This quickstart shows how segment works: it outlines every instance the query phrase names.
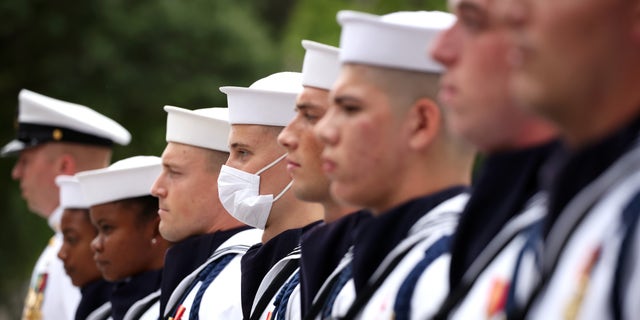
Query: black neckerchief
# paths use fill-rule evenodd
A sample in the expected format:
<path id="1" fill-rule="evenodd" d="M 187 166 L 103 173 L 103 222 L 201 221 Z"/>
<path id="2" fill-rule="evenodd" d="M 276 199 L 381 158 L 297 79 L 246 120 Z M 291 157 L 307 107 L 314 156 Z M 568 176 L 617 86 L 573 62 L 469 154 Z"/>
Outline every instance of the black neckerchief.
<path id="1" fill-rule="evenodd" d="M 264 244 L 260 243 L 253 246 L 245 253 L 241 260 L 241 288 L 242 310 L 245 319 L 250 319 L 251 309 L 259 287 L 264 277 L 275 264 L 294 250 L 299 245 L 300 241 L 301 235 L 318 224 L 320 222 L 315 222 L 301 228 L 287 230 L 279 234 Z"/>
<path id="2" fill-rule="evenodd" d="M 83 286 L 80 290 L 82 296 L 75 313 L 75 320 L 82 320 L 87 318 L 87 316 L 107 302 L 108 302 L 114 289 L 114 284 L 101 279 L 100 279 Z"/>
<path id="3" fill-rule="evenodd" d="M 402 240 L 406 238 L 410 229 L 417 221 L 431 210 L 443 202 L 456 196 L 463 192 L 468 191 L 466 187 L 459 186 L 449 188 L 433 194 L 411 200 L 365 222 L 359 224 L 355 231 L 355 239 L 354 254 L 352 263 L 354 284 L 357 292 L 363 288 L 384 259 Z"/>
<path id="4" fill-rule="evenodd" d="M 311 305 L 315 296 L 325 281 L 335 269 L 348 250 L 353 244 L 353 236 L 351 231 L 360 223 L 371 217 L 369 212 L 362 210 L 348 215 L 337 220 L 331 223 L 321 224 L 317 226 L 302 236 L 301 243 L 300 277 L 301 297 L 301 306 L 302 314 L 306 314 L 306 311 Z"/>
<path id="5" fill-rule="evenodd" d="M 162 269 L 159 270 L 149 271 L 138 274 L 115 284 L 115 289 L 111 295 L 112 313 L 113 320 L 121 320 L 132 305 L 160 288 L 162 273 Z"/>
<path id="6" fill-rule="evenodd" d="M 549 175 L 550 179 L 549 208 L 545 221 L 544 234 L 545 238 L 562 211 L 571 199 L 600 175 L 633 146 L 638 139 L 638 135 L 640 131 L 640 116 L 622 128 L 599 141 L 577 150 L 566 151 L 566 157 L 557 157 L 553 166 L 560 169 L 554 174 Z"/>
<path id="7" fill-rule="evenodd" d="M 461 216 L 459 224 L 453 239 L 451 251 L 452 255 L 449 280 L 451 289 L 457 287 L 467 269 L 490 241 L 501 229 L 509 219 L 521 212 L 529 199 L 540 190 L 538 175 L 541 167 L 554 149 L 559 148 L 559 142 L 553 141 L 534 147 L 489 155 L 485 158 L 473 187 L 472 194 Z"/>
<path id="8" fill-rule="evenodd" d="M 171 295 L 180 282 L 203 264 L 220 245 L 239 232 L 250 228 L 245 226 L 228 230 L 190 237 L 170 247 L 166 254 L 164 264 L 162 279 L 160 303 L 160 315 L 164 315 L 164 311 Z"/>

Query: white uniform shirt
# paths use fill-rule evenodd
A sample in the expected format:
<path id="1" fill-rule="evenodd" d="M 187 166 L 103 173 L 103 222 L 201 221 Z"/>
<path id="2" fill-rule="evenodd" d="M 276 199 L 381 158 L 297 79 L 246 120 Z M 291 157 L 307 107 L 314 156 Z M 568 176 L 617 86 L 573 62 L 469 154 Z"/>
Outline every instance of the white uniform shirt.
<path id="1" fill-rule="evenodd" d="M 298 320 L 302 318 L 301 301 L 300 283 L 298 283 L 292 292 L 289 298 L 285 312 L 284 318 L 288 320 Z"/>
<path id="2" fill-rule="evenodd" d="M 111 314 L 111 302 L 106 302 L 101 306 L 88 315 L 86 320 L 99 320 L 108 319 L 110 314 Z"/>
<path id="3" fill-rule="evenodd" d="M 122 320 L 155 320 L 159 319 L 159 314 L 160 304 L 159 300 L 160 294 L 160 290 L 158 289 L 145 297 L 135 302 L 128 310 Z M 155 301 L 152 303 L 150 302 Z"/>
<path id="4" fill-rule="evenodd" d="M 473 281 L 472 286 L 451 313 L 450 318 L 463 320 L 479 317 L 483 319 L 501 319 L 504 315 L 504 310 L 517 259 L 528 237 L 527 229 L 535 223 L 539 223 L 544 216 L 546 203 L 546 199 L 538 195 L 529 201 L 526 209 L 520 214 L 508 221 L 502 229 L 480 254 L 469 268 L 462 281 L 469 283 Z"/>
<path id="5" fill-rule="evenodd" d="M 258 303 L 270 285 L 282 270 L 289 261 L 300 259 L 300 249 L 298 246 L 293 252 L 277 262 L 267 273 L 261 282 L 253 302 L 251 313 L 253 316 Z M 299 273 L 299 266 L 291 274 L 280 288 L 276 291 L 276 295 L 273 296 L 265 309 L 262 313 L 259 319 L 272 319 L 272 314 L 274 313 L 275 307 L 274 303 L 278 294 L 289 281 L 291 281 L 294 276 Z M 300 304 L 299 291 L 298 289 L 297 298 L 292 294 L 289 299 L 287 305 L 287 314 L 284 316 L 289 319 L 297 319 L 295 313 L 300 314 Z M 294 307 L 297 300 L 298 306 Z"/>
<path id="6" fill-rule="evenodd" d="M 398 290 L 411 270 L 424 256 L 425 251 L 433 244 L 442 237 L 451 235 L 455 230 L 459 216 L 467 202 L 470 195 L 463 193 L 443 202 L 424 215 L 413 227 L 409 232 L 409 236 L 398 244 L 385 258 L 369 281 L 370 284 L 377 279 L 393 259 L 406 249 L 413 246 L 375 292 L 359 314 L 359 319 L 394 319 L 394 307 Z M 412 300 L 417 302 L 411 306 L 412 314 L 419 315 L 426 317 L 436 311 L 442 301 L 448 292 L 448 274 L 450 255 L 446 254 L 440 256 L 423 271 L 419 281 L 425 285 L 418 286 Z M 351 278 L 339 293 L 332 308 L 332 317 L 336 318 L 345 316 L 355 299 L 355 285 Z M 349 259 L 345 258 L 339 265 L 336 271 L 327 279 L 326 284 L 343 268 Z M 428 297 L 415 295 L 420 290 L 420 286 L 426 286 L 430 288 Z"/>
<path id="7" fill-rule="evenodd" d="M 249 229 L 237 233 L 220 245 L 206 262 L 181 281 L 171 295 L 168 301 L 164 317 L 166 318 L 179 302 L 194 280 L 203 269 L 225 255 L 232 254 L 236 255 L 224 268 L 207 288 L 203 295 L 199 311 L 199 319 L 241 319 L 242 315 L 240 286 L 241 274 L 240 262 L 243 254 L 253 245 L 261 241 L 262 231 L 257 229 Z M 199 281 L 188 293 L 181 306 L 186 307 L 181 319 L 189 319 L 190 314 L 195 297 L 203 282 Z"/>
<path id="8" fill-rule="evenodd" d="M 67 320 L 74 319 L 76 310 L 81 297 L 80 290 L 71 283 L 71 280 L 66 273 L 62 262 L 57 256 L 63 242 L 63 236 L 59 229 L 59 224 L 63 210 L 58 208 L 49 216 L 49 224 L 56 233 L 51 239 L 49 243 L 40 256 L 33 270 L 23 311 L 22 319 L 27 320 Z"/>
<path id="9" fill-rule="evenodd" d="M 469 198 L 469 194 L 463 193 L 445 201 L 434 208 L 416 223 L 414 227 L 410 230 L 409 237 L 404 240 L 387 256 L 374 275 L 373 279 L 378 278 L 380 271 L 386 269 L 387 264 L 408 246 L 415 244 L 383 282 L 360 313 L 360 319 L 394 319 L 394 308 L 399 288 L 412 270 L 423 258 L 428 249 L 443 237 L 452 235 L 456 229 L 460 214 L 464 208 Z M 433 314 L 441 304 L 449 290 L 448 286 L 450 255 L 447 249 L 447 253 L 440 255 L 422 272 L 412 298 L 411 311 L 411 318 L 424 319 Z M 424 296 L 419 292 L 428 287 L 428 294 Z"/>
<path id="10" fill-rule="evenodd" d="M 334 304 L 332 305 L 331 314 L 334 317 L 340 316 L 340 317 L 344 316 L 355 299 L 355 287 L 352 277 L 344 285 L 344 286 L 336 296 Z M 352 247 L 341 260 L 336 268 L 325 281 L 318 292 L 316 297 L 314 297 L 314 304 L 322 293 L 327 290 L 327 286 L 332 283 L 335 278 L 339 276 L 342 271 L 351 263 L 353 256 Z M 315 319 L 322 319 L 322 312 Z"/>
<path id="11" fill-rule="evenodd" d="M 546 237 L 542 260 L 544 285 L 532 299 L 531 307 L 528 311 L 527 319 L 558 319 L 562 318 L 581 319 L 609 319 L 613 317 L 611 313 L 612 290 L 616 273 L 617 259 L 620 253 L 622 212 L 640 190 L 640 147 L 636 147 L 622 156 L 612 165 L 571 199 L 557 219 Z M 637 318 L 640 298 L 638 291 L 629 286 L 623 294 L 625 304 L 622 308 L 629 319 Z M 639 261 L 637 251 L 632 260 L 632 268 L 627 269 L 628 274 L 623 275 L 625 280 L 637 283 Z M 517 279 L 518 283 L 528 283 L 527 273 L 523 273 L 523 279 Z M 639 243 L 634 243 L 629 247 L 637 249 Z"/>

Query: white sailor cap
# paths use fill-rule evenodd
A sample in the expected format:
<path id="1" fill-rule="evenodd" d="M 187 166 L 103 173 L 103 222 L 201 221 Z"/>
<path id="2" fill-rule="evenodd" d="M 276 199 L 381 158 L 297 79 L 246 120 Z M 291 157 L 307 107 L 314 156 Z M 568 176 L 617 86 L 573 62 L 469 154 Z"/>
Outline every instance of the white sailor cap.
<path id="1" fill-rule="evenodd" d="M 82 193 L 78 179 L 74 176 L 64 175 L 60 175 L 55 178 L 55 182 L 59 188 L 59 192 L 60 206 L 64 209 L 88 209 L 89 205 Z"/>
<path id="2" fill-rule="evenodd" d="M 229 117 L 229 110 L 226 108 L 208 108 L 192 110 L 171 106 L 165 106 L 164 109 L 167 113 L 167 125 L 166 138 L 167 142 L 176 142 L 203 148 L 225 152 L 229 152 L 228 143 L 228 138 L 230 130 Z"/>
<path id="3" fill-rule="evenodd" d="M 302 40 L 302 45 L 306 50 L 302 67 L 302 85 L 328 90 L 331 89 L 340 72 L 339 49 L 335 47 L 308 40 Z"/>
<path id="4" fill-rule="evenodd" d="M 342 27 L 340 43 L 341 52 L 339 60 L 343 63 L 357 63 L 399 69 L 436 73 L 440 73 L 444 70 L 443 66 L 430 57 L 428 49 L 440 32 L 450 27 L 455 21 L 455 16 L 446 12 L 431 11 L 397 12 L 381 16 L 352 11 L 340 11 L 337 15 L 337 20 Z"/>
<path id="5" fill-rule="evenodd" d="M 229 114 L 229 120 L 230 124 L 251 124 L 273 126 L 286 126 L 295 116 L 295 105 L 297 96 L 303 89 L 301 82 L 301 74 L 297 72 L 280 72 L 268 76 L 257 81 L 247 88 L 230 86 L 220 87 L 220 90 L 227 95 Z"/>
<path id="6" fill-rule="evenodd" d="M 76 174 L 87 203 L 92 206 L 120 200 L 144 196 L 151 195 L 151 188 L 162 169 L 161 158 L 154 156 L 136 156 L 113 163 L 110 167 L 100 169 L 80 172 Z"/>
<path id="7" fill-rule="evenodd" d="M 24 149 L 52 141 L 61 141 L 95 145 L 110 146 L 114 143 L 126 145 L 131 141 L 131 135 L 127 130 L 115 121 L 85 106 L 67 102 L 52 98 L 24 89 L 19 93 L 19 106 L 17 123 L 17 138 L 6 145 L 0 152 L 0 156 L 13 155 Z"/>

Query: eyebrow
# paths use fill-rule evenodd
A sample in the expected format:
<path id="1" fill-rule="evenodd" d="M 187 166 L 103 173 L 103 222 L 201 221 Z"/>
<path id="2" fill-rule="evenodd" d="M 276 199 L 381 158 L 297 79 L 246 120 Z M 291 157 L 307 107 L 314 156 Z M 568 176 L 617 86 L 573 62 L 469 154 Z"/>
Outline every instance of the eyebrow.
<path id="1" fill-rule="evenodd" d="M 176 162 L 171 159 L 165 160 L 163 158 L 162 165 L 163 167 L 168 168 L 176 168 L 180 167 L 179 165 L 175 163 Z"/>
<path id="2" fill-rule="evenodd" d="M 463 0 L 462 0 L 456 5 L 455 9 L 458 11 L 464 11 L 468 13 L 481 14 L 486 14 L 487 12 L 486 8 L 481 7 L 479 4 L 473 1 Z"/>
<path id="3" fill-rule="evenodd" d="M 320 108 L 320 106 L 311 102 L 305 102 L 297 104 L 296 105 L 296 109 L 298 110 L 315 109 Z"/>
<path id="4" fill-rule="evenodd" d="M 346 95 L 342 95 L 340 96 L 336 96 L 334 99 L 334 103 L 339 105 L 351 102 L 351 103 L 356 102 L 354 103 L 359 103 L 360 101 L 361 100 L 357 98 L 352 96 Z"/>
<path id="5" fill-rule="evenodd" d="M 162 166 L 165 167 L 172 167 L 173 165 L 172 161 L 169 159 L 162 159 Z"/>
<path id="6" fill-rule="evenodd" d="M 234 142 L 230 144 L 230 147 L 234 149 L 241 148 L 248 148 L 251 146 L 245 143 L 238 142 Z"/>

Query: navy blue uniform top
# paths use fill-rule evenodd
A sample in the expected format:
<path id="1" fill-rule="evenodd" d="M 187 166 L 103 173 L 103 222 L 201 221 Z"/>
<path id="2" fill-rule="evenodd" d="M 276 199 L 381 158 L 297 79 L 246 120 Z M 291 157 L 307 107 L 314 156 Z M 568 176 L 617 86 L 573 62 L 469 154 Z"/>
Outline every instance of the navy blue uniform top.
<path id="1" fill-rule="evenodd" d="M 243 318 L 249 319 L 253 303 L 262 280 L 271 268 L 279 261 L 285 257 L 295 249 L 300 243 L 301 235 L 316 226 L 320 222 L 318 221 L 301 228 L 287 230 L 274 237 L 264 244 L 260 243 L 250 247 L 241 260 L 241 295 Z"/>
<path id="2" fill-rule="evenodd" d="M 578 149 L 569 149 L 565 146 L 553 155 L 549 160 L 547 173 L 542 181 L 544 187 L 548 192 L 548 202 L 547 213 L 543 222 L 542 234 L 533 234 L 532 237 L 541 237 L 545 242 L 555 222 L 559 218 L 567 204 L 581 191 L 601 175 L 622 156 L 636 146 L 640 129 L 640 115 L 630 121 L 627 125 L 598 140 Z M 530 303 L 523 306 L 514 306 L 509 312 L 508 317 L 514 319 L 526 318 L 525 314 L 531 305 Z M 533 295 L 539 294 L 536 291 L 544 286 L 554 271 L 543 270 L 542 278 L 533 290 Z M 565 239 L 571 236 L 571 230 L 565 230 Z M 549 257 L 553 260 L 558 257 Z M 536 300 L 534 297 L 528 301 Z M 545 260 L 545 264 L 550 262 Z"/>
<path id="3" fill-rule="evenodd" d="M 114 283 L 99 279 L 88 284 L 80 288 L 81 294 L 82 296 L 75 313 L 75 320 L 83 320 L 87 318 L 87 316 L 107 302 L 108 302 L 114 289 Z"/>
<path id="4" fill-rule="evenodd" d="M 523 210 L 527 202 L 534 194 L 540 190 L 539 175 L 541 168 L 553 151 L 559 147 L 559 143 L 555 141 L 534 147 L 489 155 L 484 160 L 474 183 L 471 196 L 462 214 L 452 242 L 449 282 L 451 288 L 457 287 L 468 268 L 491 240 L 509 220 Z"/>
<path id="5" fill-rule="evenodd" d="M 467 191 L 466 187 L 459 186 L 449 188 L 433 194 L 411 200 L 384 213 L 379 216 L 359 224 L 355 232 L 355 239 L 354 254 L 352 262 L 354 285 L 355 283 L 356 294 L 364 288 L 368 281 L 384 259 L 400 242 L 406 238 L 412 226 L 427 213 L 443 202 Z"/>
<path id="6" fill-rule="evenodd" d="M 361 210 L 348 215 L 337 220 L 331 223 L 321 224 L 317 226 L 302 236 L 301 243 L 300 279 L 301 293 L 301 305 L 302 315 L 306 314 L 306 310 L 311 306 L 314 298 L 325 281 L 335 269 L 348 250 L 353 244 L 354 237 L 352 232 L 358 224 L 372 217 L 368 211 Z"/>
<path id="7" fill-rule="evenodd" d="M 115 284 L 115 289 L 112 294 L 111 298 L 112 310 L 112 318 L 115 320 L 121 320 L 132 305 L 160 288 L 162 273 L 162 269 L 144 272 L 119 282 Z"/>
<path id="8" fill-rule="evenodd" d="M 640 128 L 640 116 L 622 128 L 602 139 L 578 150 L 568 151 L 554 158 L 554 166 L 559 169 L 555 174 L 549 174 L 549 206 L 548 213 L 545 219 L 545 238 L 553 224 L 557 219 L 564 208 L 573 197 L 600 175 L 625 153 L 633 147 L 638 139 Z"/>
<path id="9" fill-rule="evenodd" d="M 190 237 L 170 247 L 167 252 L 165 258 L 162 279 L 160 303 L 160 315 L 164 315 L 164 311 L 171 295 L 180 282 L 208 260 L 208 259 L 220 245 L 239 232 L 250 228 L 245 226 L 228 230 Z"/>

